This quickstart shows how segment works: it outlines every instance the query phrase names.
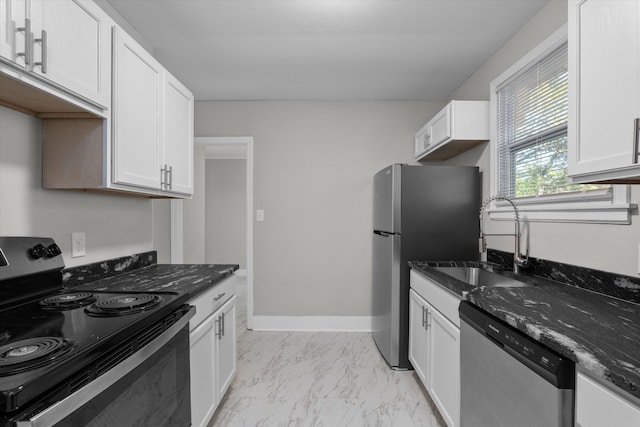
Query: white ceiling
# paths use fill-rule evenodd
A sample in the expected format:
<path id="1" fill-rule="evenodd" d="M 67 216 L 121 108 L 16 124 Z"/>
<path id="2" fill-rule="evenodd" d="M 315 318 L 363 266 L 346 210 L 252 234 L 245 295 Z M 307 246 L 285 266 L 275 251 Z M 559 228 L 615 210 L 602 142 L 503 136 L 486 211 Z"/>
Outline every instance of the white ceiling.
<path id="1" fill-rule="evenodd" d="M 106 0 L 151 45 L 155 57 L 172 73 L 191 89 L 199 100 L 444 100 L 494 53 L 525 23 L 550 0 Z"/>

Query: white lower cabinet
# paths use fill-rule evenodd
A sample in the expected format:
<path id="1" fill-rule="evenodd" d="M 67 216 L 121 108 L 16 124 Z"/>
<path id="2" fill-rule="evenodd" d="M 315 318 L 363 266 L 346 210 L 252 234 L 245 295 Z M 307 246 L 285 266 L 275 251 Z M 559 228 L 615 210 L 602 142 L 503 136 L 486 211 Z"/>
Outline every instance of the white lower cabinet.
<path id="1" fill-rule="evenodd" d="M 220 285 L 191 301 L 190 304 L 196 306 L 196 314 L 190 323 L 190 373 L 191 395 L 191 425 L 195 427 L 205 427 L 211 419 L 218 405 L 227 391 L 236 371 L 236 298 L 232 292 L 233 280 L 228 279 Z M 221 307 L 218 303 L 227 300 Z"/>
<path id="2" fill-rule="evenodd" d="M 191 410 L 192 426 L 196 426 L 206 425 L 207 421 L 211 418 L 215 410 L 217 402 L 216 395 L 216 382 L 214 356 L 215 340 L 214 325 L 216 324 L 214 316 L 210 316 L 207 320 L 198 326 L 190 335 L 190 358 L 191 400 Z"/>
<path id="3" fill-rule="evenodd" d="M 236 298 L 234 295 L 217 313 L 218 330 L 217 337 L 215 361 L 216 359 L 216 382 L 217 404 L 220 401 L 228 389 L 235 374 L 236 370 L 236 307 L 235 302 Z"/>
<path id="4" fill-rule="evenodd" d="M 410 306 L 409 346 L 409 358 L 416 372 L 448 426 L 453 427 L 459 426 L 460 408 L 460 337 L 459 318 L 457 311 L 460 299 L 412 270 L 411 275 Z"/>
<path id="5" fill-rule="evenodd" d="M 624 427 L 635 427 L 640 426 L 640 403 L 634 402 L 602 385 L 593 379 L 581 372 L 577 372 L 576 379 L 576 395 L 575 399 L 576 411 L 576 427 L 605 427 L 609 426 Z"/>

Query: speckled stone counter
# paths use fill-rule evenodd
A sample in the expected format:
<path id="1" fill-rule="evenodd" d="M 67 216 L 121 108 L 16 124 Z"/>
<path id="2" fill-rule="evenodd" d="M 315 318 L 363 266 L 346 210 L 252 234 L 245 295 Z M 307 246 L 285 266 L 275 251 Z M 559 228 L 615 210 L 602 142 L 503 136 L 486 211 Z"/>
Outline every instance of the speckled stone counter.
<path id="1" fill-rule="evenodd" d="M 434 266 L 471 265 L 475 263 L 437 262 L 409 262 L 412 268 L 427 277 L 439 283 L 446 289 L 464 297 L 472 303 L 574 361 L 585 370 L 593 375 L 611 383 L 634 396 L 640 399 L 640 305 L 575 286 L 569 285 L 537 276 L 518 275 L 518 279 L 530 283 L 532 287 L 475 288 L 436 270 Z M 504 271 L 504 275 L 513 277 L 512 273 Z"/>
<path id="2" fill-rule="evenodd" d="M 133 270 L 129 272 L 116 275 L 97 280 L 85 285 L 79 286 L 73 289 L 80 289 L 87 288 L 112 292 L 123 291 L 136 291 L 140 292 L 159 291 L 167 291 L 188 294 L 191 299 L 205 291 L 231 275 L 238 269 L 239 265 L 219 264 L 155 264 Z"/>
<path id="3" fill-rule="evenodd" d="M 150 251 L 142 253 L 126 256 L 116 258 L 75 267 L 67 268 L 63 270 L 63 285 L 68 288 L 74 287 L 91 282 L 131 271 L 157 263 L 157 251 Z"/>

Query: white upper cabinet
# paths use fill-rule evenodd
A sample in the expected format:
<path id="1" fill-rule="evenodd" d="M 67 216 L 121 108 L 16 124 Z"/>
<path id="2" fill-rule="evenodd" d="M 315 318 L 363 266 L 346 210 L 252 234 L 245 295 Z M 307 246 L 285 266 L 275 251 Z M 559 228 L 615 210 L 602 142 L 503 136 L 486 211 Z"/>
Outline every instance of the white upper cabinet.
<path id="1" fill-rule="evenodd" d="M 118 28 L 114 31 L 114 91 L 112 121 L 114 162 L 113 167 L 113 182 L 116 183 L 157 189 L 161 189 L 162 180 L 162 120 L 163 68 L 152 56 L 125 32 Z"/>
<path id="2" fill-rule="evenodd" d="M 8 63 L 12 64 L 28 76 L 43 79 L 53 85 L 49 89 L 56 89 L 66 91 L 100 109 L 109 110 L 111 95 L 111 28 L 113 23 L 106 13 L 90 0 L 0 0 L 0 56 Z"/>
<path id="3" fill-rule="evenodd" d="M 424 126 L 415 134 L 415 160 L 446 160 L 472 148 L 489 139 L 489 101 L 465 101 L 455 100 L 450 102 Z"/>
<path id="4" fill-rule="evenodd" d="M 27 30 L 27 8 L 30 3 L 25 0 L 0 0 L 0 57 L 21 67 L 25 67 L 25 57 L 27 46 L 27 39 L 26 34 L 30 34 Z"/>
<path id="5" fill-rule="evenodd" d="M 114 33 L 115 53 L 114 57 L 113 142 L 114 159 L 113 170 L 113 183 L 149 188 L 164 192 L 191 195 L 193 190 L 193 94 L 166 70 L 144 49 L 121 29 L 116 29 Z"/>
<path id="6" fill-rule="evenodd" d="M 191 92 L 163 68 L 161 64 L 120 27 L 113 27 L 113 95 L 111 113 L 108 118 L 55 118 L 43 120 L 43 188 L 113 191 L 148 197 L 170 197 L 179 198 L 190 197 L 193 193 L 193 106 L 194 98 Z"/>
<path id="7" fill-rule="evenodd" d="M 193 105 L 194 99 L 192 93 L 174 77 L 169 73 L 165 71 L 164 76 L 164 110 L 163 157 L 162 162 L 165 172 L 164 188 L 172 192 L 189 194 L 193 193 L 193 125 L 194 121 L 193 114 Z"/>
<path id="8" fill-rule="evenodd" d="M 605 181 L 624 183 L 640 181 L 640 165 L 638 161 L 638 145 L 640 113 L 640 2 L 635 0 L 616 1 L 608 0 L 569 0 L 569 120 L 568 173 L 574 183 Z"/>
<path id="9" fill-rule="evenodd" d="M 32 0 L 32 30 L 34 34 L 33 45 L 33 72 L 106 108 L 110 107 L 111 89 L 111 31 L 112 23 L 108 15 L 93 2 L 84 0 Z"/>

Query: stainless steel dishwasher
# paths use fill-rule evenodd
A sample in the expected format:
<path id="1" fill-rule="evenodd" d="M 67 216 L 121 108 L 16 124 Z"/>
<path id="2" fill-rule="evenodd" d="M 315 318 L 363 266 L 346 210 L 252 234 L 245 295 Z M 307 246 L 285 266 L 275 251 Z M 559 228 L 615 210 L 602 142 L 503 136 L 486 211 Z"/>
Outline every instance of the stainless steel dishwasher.
<path id="1" fill-rule="evenodd" d="M 466 301 L 462 301 L 459 310 L 461 321 L 461 427 L 532 427 L 573 426 L 573 417 L 575 378 L 575 366 L 572 361 L 556 353 L 519 331 Z"/>

